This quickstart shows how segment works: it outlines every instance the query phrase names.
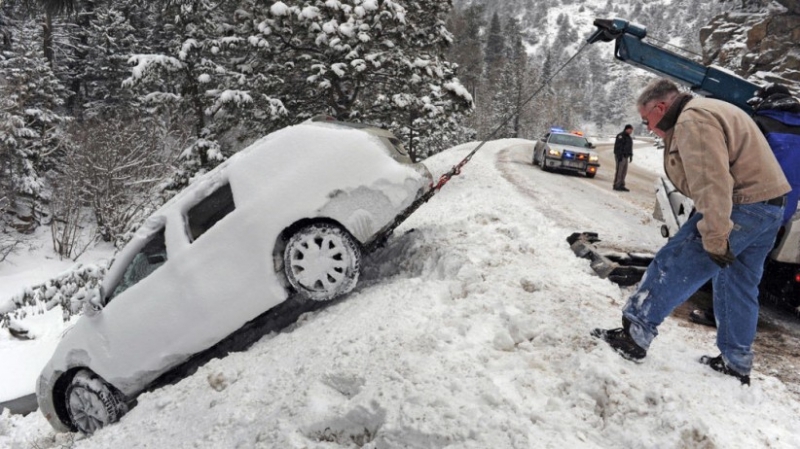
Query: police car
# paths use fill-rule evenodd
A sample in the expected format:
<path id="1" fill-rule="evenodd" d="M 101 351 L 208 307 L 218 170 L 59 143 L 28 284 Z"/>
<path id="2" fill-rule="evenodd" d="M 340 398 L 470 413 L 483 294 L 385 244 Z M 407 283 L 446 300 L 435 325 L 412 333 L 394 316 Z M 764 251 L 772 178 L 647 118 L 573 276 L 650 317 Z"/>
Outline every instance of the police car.
<path id="1" fill-rule="evenodd" d="M 552 128 L 535 143 L 532 161 L 533 165 L 538 165 L 545 171 L 552 171 L 559 170 L 580 173 L 589 178 L 594 178 L 599 167 L 598 154 L 593 150 L 594 146 L 579 131 L 567 131 L 561 128 Z"/>

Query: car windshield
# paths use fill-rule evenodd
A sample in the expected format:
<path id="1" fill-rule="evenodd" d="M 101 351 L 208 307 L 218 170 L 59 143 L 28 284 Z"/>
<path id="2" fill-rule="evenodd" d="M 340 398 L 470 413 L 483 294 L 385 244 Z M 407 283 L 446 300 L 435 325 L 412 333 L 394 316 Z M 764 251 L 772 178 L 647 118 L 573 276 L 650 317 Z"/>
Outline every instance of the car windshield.
<path id="1" fill-rule="evenodd" d="M 167 259 L 163 227 L 158 233 L 154 235 L 148 243 L 136 254 L 131 262 L 126 269 L 121 280 L 114 290 L 109 298 L 109 301 L 140 281 L 148 276 L 166 261 Z"/>
<path id="2" fill-rule="evenodd" d="M 569 134 L 552 134 L 549 139 L 549 143 L 581 147 L 586 147 L 587 140 L 583 137 L 575 135 Z"/>

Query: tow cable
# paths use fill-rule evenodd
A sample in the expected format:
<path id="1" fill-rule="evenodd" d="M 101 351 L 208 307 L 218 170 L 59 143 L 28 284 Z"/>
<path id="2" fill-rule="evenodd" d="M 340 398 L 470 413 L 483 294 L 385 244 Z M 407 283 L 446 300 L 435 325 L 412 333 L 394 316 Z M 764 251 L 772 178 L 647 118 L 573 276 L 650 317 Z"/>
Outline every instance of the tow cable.
<path id="1" fill-rule="evenodd" d="M 453 177 L 461 174 L 462 167 L 467 164 L 478 150 L 479 150 L 513 119 L 520 114 L 522 108 L 532 100 L 568 65 L 589 45 L 588 40 L 560 67 L 534 92 L 521 104 L 517 108 L 514 112 L 504 119 L 502 123 L 496 128 L 465 157 L 448 171 L 440 176 L 439 180 L 435 183 L 431 183 L 428 190 L 415 200 L 392 221 L 384 230 L 379 237 L 375 239 L 369 244 L 365 246 L 365 252 L 370 253 L 379 247 L 383 246 L 388 239 L 397 227 L 401 224 L 414 212 L 432 197 Z"/>

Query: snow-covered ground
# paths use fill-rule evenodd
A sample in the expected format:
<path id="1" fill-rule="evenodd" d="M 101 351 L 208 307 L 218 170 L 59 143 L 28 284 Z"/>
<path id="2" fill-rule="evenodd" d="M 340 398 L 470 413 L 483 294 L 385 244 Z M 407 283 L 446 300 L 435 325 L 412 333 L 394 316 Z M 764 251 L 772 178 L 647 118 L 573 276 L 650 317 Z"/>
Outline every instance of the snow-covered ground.
<path id="1" fill-rule="evenodd" d="M 7 448 L 110 448 L 159 447 L 182 448 L 436 448 L 651 447 L 800 448 L 800 405 L 778 379 L 755 371 L 751 388 L 696 362 L 701 354 L 717 354 L 712 333 L 667 319 L 643 364 L 630 363 L 588 335 L 591 328 L 617 326 L 628 290 L 595 276 L 585 260 L 574 257 L 564 238 L 587 224 L 648 250 L 658 247 L 657 224 L 646 217 L 650 211 L 631 198 L 612 191 L 604 175 L 592 180 L 543 172 L 530 165 L 530 142 L 506 140 L 488 143 L 454 179 L 398 229 L 392 242 L 368 260 L 358 289 L 325 309 L 306 314 L 284 332 L 266 335 L 249 350 L 212 361 L 181 382 L 140 396 L 136 407 L 118 423 L 88 438 L 54 433 L 41 415 L 0 415 L 0 447 Z M 425 161 L 433 173 L 442 173 L 466 155 L 474 143 L 452 149 Z M 659 150 L 635 152 L 634 165 L 659 167 Z M 4 370 L 10 360 L 0 359 Z"/>
<path id="2" fill-rule="evenodd" d="M 34 311 L 22 321 L 33 339 L 22 341 L 11 337 L 7 330 L 0 328 L 0 399 L 0 403 L 33 393 L 38 375 L 51 356 L 61 334 L 70 323 L 64 322 L 62 310 L 58 307 L 48 311 L 43 309 Z M 30 251 L 21 251 L 10 256 L 0 267 L 0 311 L 13 310 L 11 299 L 20 294 L 24 289 L 38 285 L 67 271 L 79 262 L 59 259 L 49 246 L 36 244 Z M 114 249 L 109 245 L 99 245 L 82 255 L 79 261 L 98 262 L 111 257 Z M 34 238 L 35 241 L 49 242 L 49 230 L 42 228 Z"/>

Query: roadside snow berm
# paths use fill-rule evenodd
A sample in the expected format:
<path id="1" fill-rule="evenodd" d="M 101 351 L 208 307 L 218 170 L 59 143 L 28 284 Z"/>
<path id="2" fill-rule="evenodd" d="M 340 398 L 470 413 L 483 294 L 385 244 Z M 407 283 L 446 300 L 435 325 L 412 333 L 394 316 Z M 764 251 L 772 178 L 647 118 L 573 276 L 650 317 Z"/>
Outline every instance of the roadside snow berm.
<path id="1" fill-rule="evenodd" d="M 607 250 L 600 250 L 595 244 L 601 241 L 597 233 L 593 232 L 577 232 L 570 235 L 567 240 L 576 256 L 590 260 L 590 265 L 600 278 L 607 279 L 622 286 L 633 285 L 640 281 L 653 257 L 651 254 L 637 253 L 629 253 Z"/>

